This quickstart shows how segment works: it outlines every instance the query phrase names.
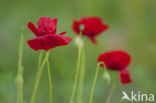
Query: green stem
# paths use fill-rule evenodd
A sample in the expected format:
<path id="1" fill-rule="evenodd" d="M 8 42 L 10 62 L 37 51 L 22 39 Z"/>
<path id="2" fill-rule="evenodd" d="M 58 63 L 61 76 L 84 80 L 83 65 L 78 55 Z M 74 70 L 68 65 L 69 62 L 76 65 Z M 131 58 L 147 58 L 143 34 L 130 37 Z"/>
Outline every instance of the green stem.
<path id="1" fill-rule="evenodd" d="M 50 67 L 48 58 L 47 56 L 47 61 L 48 73 L 49 81 L 50 93 L 50 103 L 52 103 L 52 82 L 51 78 Z M 48 51 L 46 56 L 50 55 L 49 54 L 49 53 Z"/>
<path id="2" fill-rule="evenodd" d="M 82 103 L 82 98 L 83 86 L 85 73 L 85 53 L 83 49 L 82 56 L 82 62 L 81 66 L 82 64 L 80 75 L 79 85 L 78 98 L 78 103 Z"/>
<path id="3" fill-rule="evenodd" d="M 100 64 L 104 63 L 103 62 L 99 62 L 97 65 L 95 74 L 94 79 L 91 90 L 90 95 L 89 103 L 92 103 L 93 100 L 93 96 L 96 84 L 97 78 L 98 77 Z"/>
<path id="4" fill-rule="evenodd" d="M 36 78 L 36 80 L 39 74 L 40 70 L 40 68 L 41 64 L 44 51 L 42 50 L 41 49 L 38 59 L 38 64 L 37 69 Z"/>
<path id="5" fill-rule="evenodd" d="M 21 35 L 20 40 L 19 51 L 18 66 L 18 71 L 16 79 L 17 85 L 17 103 L 23 103 L 23 70 L 22 61 L 23 49 L 24 39 L 24 35 L 22 32 Z"/>
<path id="6" fill-rule="evenodd" d="M 36 95 L 40 81 L 43 70 L 45 65 L 48 58 L 48 56 L 46 56 L 43 61 L 40 67 L 39 72 L 37 76 L 34 88 L 31 98 L 30 103 L 34 103 Z M 48 54 L 47 53 L 47 55 L 48 55 Z"/>
<path id="7" fill-rule="evenodd" d="M 77 83 L 79 74 L 80 63 L 81 59 L 81 48 L 82 50 L 81 46 L 81 42 L 82 32 L 80 32 L 79 38 L 78 51 L 78 56 L 77 60 L 76 71 L 74 83 L 72 93 L 70 100 L 70 103 L 73 103 L 73 100 L 75 95 Z"/>
<path id="8" fill-rule="evenodd" d="M 106 103 L 110 103 L 111 98 L 114 91 L 116 87 L 117 82 L 114 82 L 108 96 L 106 100 Z"/>

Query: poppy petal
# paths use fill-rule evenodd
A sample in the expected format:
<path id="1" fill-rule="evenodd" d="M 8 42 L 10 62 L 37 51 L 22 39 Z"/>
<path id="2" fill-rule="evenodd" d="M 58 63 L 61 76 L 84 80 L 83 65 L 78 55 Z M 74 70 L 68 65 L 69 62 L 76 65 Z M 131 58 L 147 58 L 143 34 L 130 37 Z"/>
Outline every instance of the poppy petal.
<path id="1" fill-rule="evenodd" d="M 82 21 L 85 21 L 83 22 L 90 20 L 91 21 L 98 22 L 102 22 L 102 19 L 98 17 L 94 16 L 93 16 L 89 18 L 87 17 L 82 17 Z"/>
<path id="2" fill-rule="evenodd" d="M 58 35 L 63 35 L 67 32 L 63 32 Z"/>
<path id="3" fill-rule="evenodd" d="M 95 38 L 94 37 L 90 37 L 91 42 L 96 45 L 97 45 L 97 42 Z"/>
<path id="4" fill-rule="evenodd" d="M 127 84 L 132 82 L 129 71 L 126 69 L 125 69 L 121 71 L 120 74 L 120 79 L 122 83 L 123 84 Z"/>
<path id="5" fill-rule="evenodd" d="M 80 29 L 79 28 L 80 22 L 75 20 L 73 20 L 73 29 L 78 35 L 80 33 Z"/>
<path id="6" fill-rule="evenodd" d="M 47 35 L 39 37 L 37 37 L 27 41 L 27 42 L 31 49 L 32 48 L 34 50 L 39 50 L 43 49 L 47 51 L 51 49 L 52 48 L 54 48 L 58 46 L 64 46 L 68 44 L 72 39 L 66 36 L 60 35 L 55 35 L 57 34 L 53 35 Z"/>
<path id="7" fill-rule="evenodd" d="M 39 35 L 39 31 L 38 30 L 32 22 L 30 22 L 28 23 L 28 27 L 37 37 Z"/>
<path id="8" fill-rule="evenodd" d="M 38 24 L 38 29 L 40 33 L 40 34 L 44 35 L 49 34 L 56 34 L 56 29 L 57 21 L 56 17 L 55 19 L 52 19 L 48 17 L 41 17 L 39 20 L 37 26 Z"/>

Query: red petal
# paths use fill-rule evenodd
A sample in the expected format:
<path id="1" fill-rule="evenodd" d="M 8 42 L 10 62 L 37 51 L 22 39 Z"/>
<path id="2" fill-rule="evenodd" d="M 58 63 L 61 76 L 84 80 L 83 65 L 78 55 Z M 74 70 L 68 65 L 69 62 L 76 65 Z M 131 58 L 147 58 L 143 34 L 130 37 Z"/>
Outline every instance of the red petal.
<path id="1" fill-rule="evenodd" d="M 67 32 L 63 32 L 58 35 L 63 35 Z"/>
<path id="2" fill-rule="evenodd" d="M 127 69 L 125 69 L 121 71 L 120 74 L 120 79 L 122 83 L 123 84 L 127 84 L 132 82 L 130 76 L 130 74 Z"/>
<path id="3" fill-rule="evenodd" d="M 57 21 L 56 17 L 55 19 L 52 19 L 48 17 L 41 17 L 38 22 L 38 29 L 40 33 L 40 34 L 44 35 L 49 34 L 56 34 L 56 29 Z"/>
<path id="4" fill-rule="evenodd" d="M 80 33 L 80 29 L 79 28 L 80 22 L 79 22 L 75 20 L 73 22 L 73 29 L 78 35 Z"/>
<path id="5" fill-rule="evenodd" d="M 31 49 L 32 48 L 34 50 L 40 50 L 42 49 L 47 50 L 45 51 L 52 49 L 50 48 L 54 48 L 58 46 L 64 46 L 68 44 L 72 39 L 66 36 L 60 35 L 55 35 L 57 34 L 53 35 L 44 35 L 46 36 L 37 37 L 33 39 L 27 41 L 27 42 Z"/>
<path id="6" fill-rule="evenodd" d="M 39 31 L 38 30 L 32 22 L 30 22 L 28 23 L 28 27 L 37 37 L 39 35 Z"/>
<path id="7" fill-rule="evenodd" d="M 91 42 L 96 45 L 97 45 L 97 42 L 95 38 L 94 37 L 90 37 Z"/>
<path id="8" fill-rule="evenodd" d="M 84 17 L 83 16 L 82 21 L 89 21 L 90 20 L 96 22 L 102 22 L 102 19 L 98 17 L 94 16 L 93 16 L 89 18 L 88 17 Z"/>

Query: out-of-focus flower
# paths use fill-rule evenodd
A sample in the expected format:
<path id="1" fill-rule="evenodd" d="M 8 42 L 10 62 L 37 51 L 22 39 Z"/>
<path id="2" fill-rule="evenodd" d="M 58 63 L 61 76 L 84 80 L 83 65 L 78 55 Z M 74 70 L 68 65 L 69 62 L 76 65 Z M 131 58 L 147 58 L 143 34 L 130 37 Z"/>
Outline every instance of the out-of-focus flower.
<path id="1" fill-rule="evenodd" d="M 108 29 L 108 25 L 104 24 L 101 19 L 102 18 L 94 17 L 90 17 L 86 18 L 88 17 L 83 17 L 80 21 L 74 20 L 73 25 L 73 30 L 78 34 L 80 34 L 80 30 L 81 32 L 80 27 L 82 24 L 84 27 L 84 29 L 82 31 L 82 35 L 87 36 L 89 37 L 91 41 L 95 44 L 97 44 L 97 41 L 95 40 L 95 36 L 99 35 L 99 34 Z"/>
<path id="2" fill-rule="evenodd" d="M 118 71 L 120 72 L 120 77 L 122 84 L 126 84 L 131 82 L 130 74 L 129 73 L 127 69 L 126 68 L 130 63 L 131 62 L 131 58 L 129 54 L 124 51 L 111 51 L 101 54 L 98 58 L 98 62 L 104 62 L 107 68 L 108 69 Z M 102 64 L 99 66 L 103 67 L 104 65 Z"/>
<path id="3" fill-rule="evenodd" d="M 42 49 L 47 50 L 45 51 L 52 49 L 50 48 L 54 48 L 58 46 L 64 46 L 68 44 L 72 39 L 66 36 L 62 36 L 67 32 L 63 32 L 58 35 L 56 33 L 57 19 L 52 19 L 48 17 L 41 17 L 38 22 L 37 24 L 38 28 L 34 27 L 36 26 L 31 22 L 28 23 L 28 28 L 38 37 L 36 37 L 32 39 L 27 41 L 28 45 L 34 50 L 40 50 Z"/>

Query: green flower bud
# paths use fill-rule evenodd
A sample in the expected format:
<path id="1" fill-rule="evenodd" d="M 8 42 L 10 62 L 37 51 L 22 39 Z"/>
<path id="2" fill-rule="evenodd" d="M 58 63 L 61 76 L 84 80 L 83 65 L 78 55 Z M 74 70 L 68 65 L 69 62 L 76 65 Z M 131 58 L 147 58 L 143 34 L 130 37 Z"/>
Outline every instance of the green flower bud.
<path id="1" fill-rule="evenodd" d="M 104 72 L 103 75 L 104 82 L 108 85 L 110 84 L 111 80 L 110 74 L 108 72 Z"/>
<path id="2" fill-rule="evenodd" d="M 83 48 L 84 46 L 84 42 L 82 38 L 81 39 L 77 36 L 76 38 L 75 36 L 75 44 L 78 48 L 79 44 L 80 41 L 80 47 Z"/>

